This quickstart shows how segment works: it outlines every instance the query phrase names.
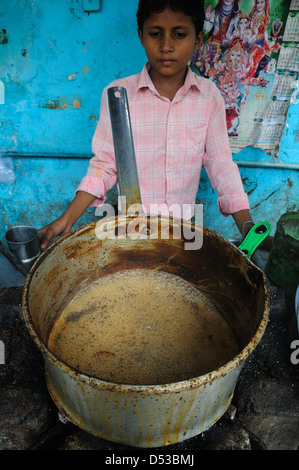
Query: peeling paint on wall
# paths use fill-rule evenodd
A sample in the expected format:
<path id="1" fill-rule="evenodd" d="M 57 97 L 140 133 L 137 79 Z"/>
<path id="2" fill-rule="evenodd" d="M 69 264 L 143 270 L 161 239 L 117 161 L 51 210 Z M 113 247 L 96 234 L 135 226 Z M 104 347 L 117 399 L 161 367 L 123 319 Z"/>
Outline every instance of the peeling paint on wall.
<path id="1" fill-rule="evenodd" d="M 90 69 L 90 67 L 88 66 L 83 66 L 82 69 L 82 75 L 85 75 Z"/>
<path id="2" fill-rule="evenodd" d="M 8 43 L 8 39 L 7 32 L 3 27 L 1 30 L 0 28 L 0 45 L 3 45 Z"/>
<path id="3" fill-rule="evenodd" d="M 47 100 L 45 104 L 41 105 L 41 107 L 49 109 L 60 109 L 60 101 L 58 100 Z"/>
<path id="4" fill-rule="evenodd" d="M 73 73 L 68 75 L 67 74 L 67 79 L 70 81 L 76 79 L 77 77 L 77 73 Z"/>
<path id="5" fill-rule="evenodd" d="M 80 108 L 81 106 L 81 98 L 79 97 L 72 98 L 70 97 L 59 97 L 61 98 L 53 99 L 49 99 L 45 102 L 41 104 L 40 103 L 40 107 L 47 109 L 60 110 L 71 108 Z"/>

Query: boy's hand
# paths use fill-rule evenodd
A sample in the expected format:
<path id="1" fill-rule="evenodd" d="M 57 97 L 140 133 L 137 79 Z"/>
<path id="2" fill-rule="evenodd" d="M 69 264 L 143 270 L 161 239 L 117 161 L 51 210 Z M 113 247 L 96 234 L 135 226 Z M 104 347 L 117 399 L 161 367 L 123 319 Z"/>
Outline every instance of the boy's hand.
<path id="1" fill-rule="evenodd" d="M 51 239 L 56 236 L 60 235 L 64 235 L 70 232 L 72 225 L 68 220 L 62 216 L 61 217 L 49 224 L 42 228 L 38 230 L 38 233 L 44 234 L 43 239 L 42 237 L 41 247 L 42 249 L 46 249 Z"/>
<path id="2" fill-rule="evenodd" d="M 96 197 L 88 193 L 82 191 L 78 191 L 74 199 L 64 213 L 57 219 L 51 223 L 38 230 L 38 233 L 45 233 L 41 243 L 41 248 L 44 249 L 48 246 L 49 241 L 54 237 L 60 235 L 64 235 L 70 232 L 73 225 L 83 213 Z"/>

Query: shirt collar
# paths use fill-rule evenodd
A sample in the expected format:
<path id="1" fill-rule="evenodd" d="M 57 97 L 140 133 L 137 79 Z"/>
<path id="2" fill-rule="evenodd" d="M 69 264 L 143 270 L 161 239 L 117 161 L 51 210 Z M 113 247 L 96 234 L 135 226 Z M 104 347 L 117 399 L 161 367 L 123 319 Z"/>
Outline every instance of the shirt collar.
<path id="1" fill-rule="evenodd" d="M 150 77 L 149 72 L 150 65 L 148 61 L 144 66 L 142 71 L 140 74 L 138 82 L 137 91 L 143 88 L 148 88 L 157 95 L 158 93 Z M 180 94 L 183 95 L 193 86 L 197 88 L 199 92 L 200 91 L 200 87 L 195 75 L 192 71 L 188 65 L 188 68 L 184 84 L 180 90 Z"/>
<path id="2" fill-rule="evenodd" d="M 143 88 L 148 88 L 157 93 L 157 92 L 151 79 L 149 73 L 150 64 L 148 61 L 144 66 L 142 71 L 139 77 L 138 86 L 137 85 L 137 90 L 139 90 Z"/>

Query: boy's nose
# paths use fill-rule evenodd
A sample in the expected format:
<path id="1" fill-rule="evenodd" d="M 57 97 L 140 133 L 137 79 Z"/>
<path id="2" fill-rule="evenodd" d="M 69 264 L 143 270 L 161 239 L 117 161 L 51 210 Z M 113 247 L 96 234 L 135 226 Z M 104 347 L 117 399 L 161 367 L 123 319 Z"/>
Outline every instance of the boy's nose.
<path id="1" fill-rule="evenodd" d="M 160 48 L 161 52 L 166 53 L 173 51 L 173 41 L 171 37 L 165 36 L 164 36 L 161 42 Z"/>

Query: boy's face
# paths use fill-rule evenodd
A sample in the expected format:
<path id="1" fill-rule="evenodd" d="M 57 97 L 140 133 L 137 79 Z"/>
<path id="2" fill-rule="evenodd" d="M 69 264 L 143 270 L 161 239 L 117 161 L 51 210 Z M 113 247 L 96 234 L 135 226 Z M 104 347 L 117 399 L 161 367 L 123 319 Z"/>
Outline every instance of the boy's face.
<path id="1" fill-rule="evenodd" d="M 175 12 L 168 8 L 160 13 L 152 13 L 143 26 L 143 31 L 138 30 L 139 37 L 144 48 L 148 59 L 151 65 L 151 77 L 153 81 L 169 78 L 180 79 L 184 78 L 186 71 L 186 67 L 191 57 L 194 50 L 199 47 L 203 37 L 203 32 L 196 36 L 196 31 L 191 17 L 186 15 L 182 12 Z"/>

